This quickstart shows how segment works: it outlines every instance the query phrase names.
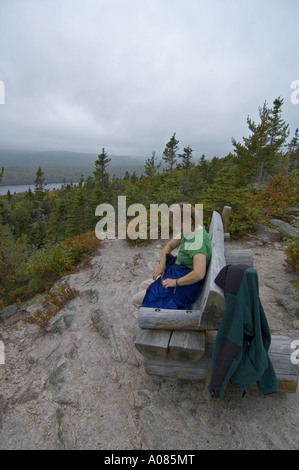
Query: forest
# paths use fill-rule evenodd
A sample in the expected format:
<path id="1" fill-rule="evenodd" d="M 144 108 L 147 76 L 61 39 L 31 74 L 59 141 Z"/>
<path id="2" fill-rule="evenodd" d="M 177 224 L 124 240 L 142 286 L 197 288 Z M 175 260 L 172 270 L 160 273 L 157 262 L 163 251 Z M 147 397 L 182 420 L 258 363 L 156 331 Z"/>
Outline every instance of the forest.
<path id="1" fill-rule="evenodd" d="M 174 132 L 166 144 L 162 157 L 158 158 L 153 150 L 150 157 L 146 160 L 143 173 L 139 176 L 129 170 L 121 177 L 109 175 L 110 158 L 104 146 L 95 160 L 93 173 L 87 177 L 81 176 L 78 185 L 66 184 L 59 190 L 47 191 L 46 178 L 41 166 L 36 169 L 34 190 L 16 194 L 8 193 L 0 198 L 0 310 L 11 303 L 20 303 L 40 292 L 47 292 L 56 280 L 75 269 L 78 263 L 88 262 L 88 257 L 97 250 L 101 242 L 95 237 L 95 226 L 99 219 L 94 213 L 98 204 L 109 203 L 117 210 L 118 195 L 126 196 L 127 204 L 140 203 L 149 209 L 151 204 L 187 202 L 193 204 L 204 204 L 204 223 L 208 229 L 213 209 L 221 212 L 224 205 L 233 206 L 229 229 L 232 237 L 239 237 L 255 230 L 256 222 L 261 221 L 266 224 L 271 217 L 285 218 L 285 212 L 288 207 L 298 207 L 299 147 L 299 129 L 290 137 L 289 125 L 282 118 L 283 99 L 278 97 L 270 108 L 266 102 L 259 109 L 259 122 L 255 122 L 248 116 L 247 121 L 250 135 L 239 142 L 232 138 L 233 152 L 223 157 L 215 157 L 208 161 L 203 154 L 197 164 L 193 160 L 193 150 L 188 143 L 182 145 Z M 299 241 L 286 240 L 288 257 L 295 271 L 299 273 Z M 0 181 L 5 169 L 0 170 Z"/>

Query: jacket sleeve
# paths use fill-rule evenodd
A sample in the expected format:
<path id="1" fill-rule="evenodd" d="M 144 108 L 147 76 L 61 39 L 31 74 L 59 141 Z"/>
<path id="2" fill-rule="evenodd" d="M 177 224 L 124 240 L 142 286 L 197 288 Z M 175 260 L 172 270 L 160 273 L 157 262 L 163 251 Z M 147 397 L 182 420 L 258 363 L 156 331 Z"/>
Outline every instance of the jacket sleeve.
<path id="1" fill-rule="evenodd" d="M 232 341 L 226 337 L 223 337 L 221 341 L 218 353 L 214 364 L 213 371 L 210 384 L 208 388 L 212 397 L 219 398 L 223 398 L 224 394 L 224 390 L 227 383 L 229 379 L 238 365 L 239 361 L 239 357 L 242 350 L 242 346 L 240 346 Z"/>
<path id="2" fill-rule="evenodd" d="M 226 384 L 237 368 L 241 359 L 243 344 L 243 316 L 240 311 L 240 306 L 237 298 L 233 295 L 227 294 L 226 299 L 226 306 L 221 324 L 217 333 L 213 349 L 212 362 L 212 367 L 211 380 L 208 388 L 212 397 L 219 398 L 223 398 Z"/>

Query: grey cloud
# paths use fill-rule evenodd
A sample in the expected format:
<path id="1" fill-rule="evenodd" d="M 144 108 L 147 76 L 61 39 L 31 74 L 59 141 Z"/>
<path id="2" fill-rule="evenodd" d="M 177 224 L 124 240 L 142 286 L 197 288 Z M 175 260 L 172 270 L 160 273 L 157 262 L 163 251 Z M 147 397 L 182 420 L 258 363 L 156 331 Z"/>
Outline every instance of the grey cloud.
<path id="1" fill-rule="evenodd" d="M 290 124 L 292 133 L 298 126 L 298 107 L 291 103 L 291 82 L 298 78 L 298 49 L 294 47 L 299 38 L 297 23 L 299 5 L 296 0 L 277 1 L 273 0 L 242 2 L 238 1 L 156 0 L 145 2 L 134 0 L 63 0 L 54 2 L 49 0 L 2 0 L 0 4 L 0 79 L 5 83 L 6 101 L 0 108 L 0 147 L 29 147 L 96 152 L 104 146 L 109 153 L 149 156 L 154 149 L 159 155 L 174 131 L 182 147 L 190 144 L 198 158 L 203 152 L 209 157 L 216 155 L 223 156 L 232 150 L 231 137 L 239 139 L 248 132 L 246 124 L 247 114 L 258 120 L 258 108 L 266 99 L 270 105 L 279 94 L 285 99 L 284 118 Z"/>

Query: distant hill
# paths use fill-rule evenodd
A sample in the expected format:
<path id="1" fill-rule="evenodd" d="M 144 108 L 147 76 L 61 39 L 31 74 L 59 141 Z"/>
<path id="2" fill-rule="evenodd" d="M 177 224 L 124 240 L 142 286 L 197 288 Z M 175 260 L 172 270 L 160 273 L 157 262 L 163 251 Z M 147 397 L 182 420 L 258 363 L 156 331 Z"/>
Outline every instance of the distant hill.
<path id="1" fill-rule="evenodd" d="M 63 167 L 93 167 L 98 154 L 64 151 L 34 151 L 24 150 L 4 149 L 0 149 L 0 167 Z M 146 158 L 144 157 L 137 157 L 113 155 L 108 155 L 111 159 L 110 164 L 114 166 L 125 166 L 144 165 Z"/>
<path id="2" fill-rule="evenodd" d="M 0 186 L 5 186 L 23 184 L 33 184 L 36 176 L 36 172 L 39 166 L 41 167 L 44 172 L 47 183 L 78 182 L 82 174 L 85 179 L 93 173 L 95 161 L 98 155 L 85 153 L 62 151 L 44 151 L 12 150 L 0 149 L 0 169 L 4 166 L 4 173 Z M 145 159 L 126 156 L 109 156 L 111 160 L 107 168 L 110 177 L 123 177 L 127 170 L 131 175 L 134 171 L 138 177 L 144 172 Z"/>

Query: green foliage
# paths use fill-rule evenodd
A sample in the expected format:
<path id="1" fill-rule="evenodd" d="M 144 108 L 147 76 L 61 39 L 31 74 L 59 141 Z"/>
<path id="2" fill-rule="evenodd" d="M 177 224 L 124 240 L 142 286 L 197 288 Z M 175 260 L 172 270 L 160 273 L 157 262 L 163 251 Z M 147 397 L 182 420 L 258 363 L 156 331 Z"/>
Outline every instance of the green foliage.
<path id="1" fill-rule="evenodd" d="M 153 177 L 158 171 L 161 165 L 161 163 L 157 164 L 156 163 L 157 158 L 155 154 L 155 151 L 152 152 L 152 157 L 146 160 L 145 165 L 145 170 L 144 168 L 145 175 L 149 178 Z"/>
<path id="2" fill-rule="evenodd" d="M 25 235 L 15 240 L 10 230 L 6 227 L 0 226 L 0 303 L 0 309 L 9 304 L 15 301 L 22 292 L 22 283 L 19 282 L 19 272 L 24 266 L 29 253 L 29 248 L 26 237 Z"/>
<path id="3" fill-rule="evenodd" d="M 46 184 L 46 179 L 44 173 L 40 167 L 39 167 L 36 174 L 34 191 L 36 200 L 39 201 L 43 200 L 45 186 Z"/>
<path id="4" fill-rule="evenodd" d="M 289 133 L 288 125 L 281 119 L 283 101 L 280 97 L 273 101 L 273 108 L 268 108 L 266 101 L 263 107 L 259 109 L 260 124 L 256 124 L 253 120 L 248 117 L 247 120 L 248 127 L 252 134 L 247 138 L 243 138 L 244 145 L 232 138 L 233 145 L 235 148 L 236 158 L 236 174 L 239 186 L 251 184 L 256 184 L 259 186 L 265 185 L 270 177 L 279 172 L 284 159 L 282 151 Z"/>
<path id="5" fill-rule="evenodd" d="M 74 257 L 72 252 L 68 249 L 60 244 L 56 244 L 51 246 L 40 249 L 30 257 L 26 265 L 25 275 L 28 281 L 28 293 L 31 294 L 47 290 L 52 286 L 55 281 L 72 270 L 74 269 Z"/>
<path id="6" fill-rule="evenodd" d="M 232 207 L 232 213 L 230 217 L 229 228 L 230 233 L 234 235 L 241 235 L 253 229 L 256 223 L 261 217 L 261 210 L 254 204 L 256 193 L 257 192 L 247 187 L 238 187 L 235 179 L 232 175 L 232 163 L 228 161 L 227 166 L 223 170 L 221 176 L 217 177 L 214 182 L 207 191 L 205 195 L 205 209 L 212 213 L 213 210 L 217 210 L 221 213 L 224 206 L 228 205 Z"/>
<path id="7" fill-rule="evenodd" d="M 167 164 L 169 177 L 172 177 L 172 171 L 176 161 L 176 153 L 178 149 L 178 145 L 179 141 L 175 138 L 176 134 L 175 132 L 168 143 L 167 143 L 163 153 L 163 159 L 166 163 Z"/>
<path id="8" fill-rule="evenodd" d="M 96 237 L 94 232 L 87 232 L 48 247 L 45 247 L 39 250 L 30 257 L 26 264 L 25 274 L 28 281 L 28 288 L 29 294 L 48 290 L 54 282 L 61 277 L 73 271 L 78 262 L 84 260 L 98 249 L 100 245 L 100 241 Z"/>
<path id="9" fill-rule="evenodd" d="M 288 170 L 291 174 L 294 171 L 299 170 L 299 129 L 297 128 L 295 132 L 295 134 L 289 145 L 288 144 L 287 161 Z"/>
<path id="10" fill-rule="evenodd" d="M 83 233 L 71 238 L 65 239 L 60 245 L 65 248 L 71 252 L 74 264 L 80 261 L 84 260 L 95 252 L 100 246 L 100 241 L 96 238 L 94 230 L 89 232 Z"/>
<path id="11" fill-rule="evenodd" d="M 106 153 L 104 147 L 101 154 L 99 154 L 97 159 L 95 162 L 95 167 L 94 176 L 97 193 L 100 197 L 106 194 L 109 189 L 109 173 L 107 172 L 107 168 L 111 160 Z"/>
<path id="12" fill-rule="evenodd" d="M 0 227 L 0 233 L 1 237 L 0 246 L 0 291 L 1 297 L 0 308 L 16 301 L 22 301 L 31 297 L 37 293 L 46 291 L 61 277 L 69 273 L 74 271 L 76 265 L 80 262 L 88 262 L 89 256 L 99 248 L 100 242 L 96 237 L 94 231 L 85 233 L 75 237 L 67 239 L 63 242 L 52 244 L 46 247 L 41 248 L 30 255 L 27 237 L 20 238 L 15 241 L 10 232 L 4 227 Z"/>
<path id="13" fill-rule="evenodd" d="M 290 264 L 297 274 L 299 274 L 299 238 L 295 239 L 297 240 L 288 241 L 287 244 L 286 252 L 289 264 Z"/>
<path id="14" fill-rule="evenodd" d="M 299 273 L 299 238 L 295 239 L 297 240 L 288 240 L 286 244 L 286 248 L 287 260 L 292 269 L 296 272 L 297 276 Z M 292 281 L 291 281 L 294 286 L 298 289 L 299 289 L 299 279 L 297 278 Z"/>

